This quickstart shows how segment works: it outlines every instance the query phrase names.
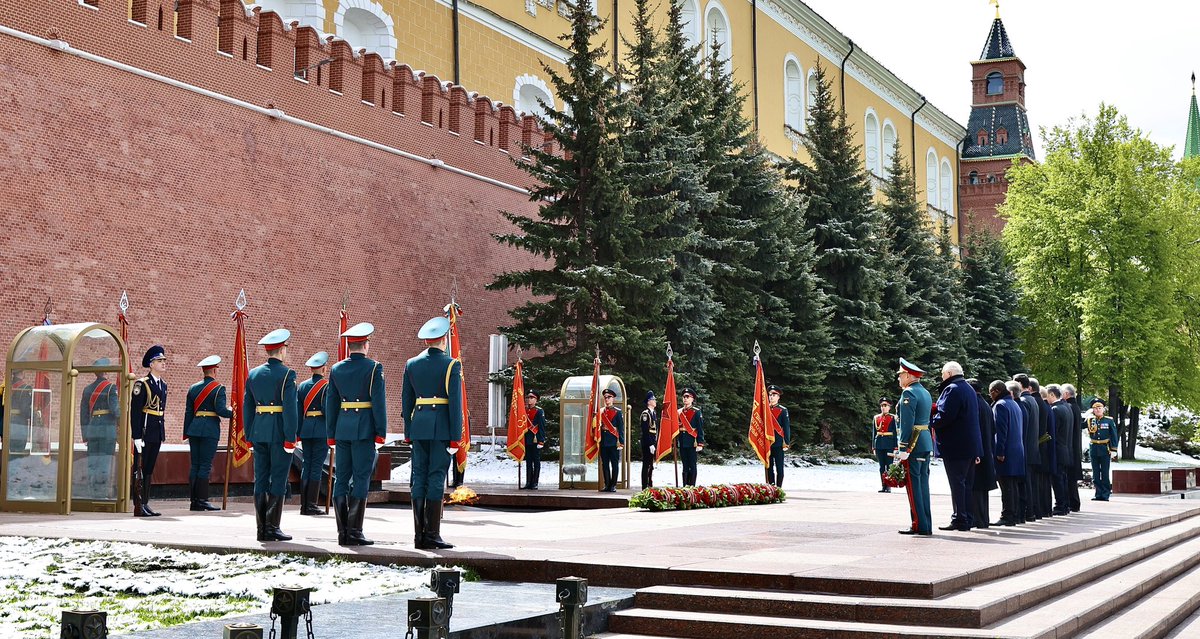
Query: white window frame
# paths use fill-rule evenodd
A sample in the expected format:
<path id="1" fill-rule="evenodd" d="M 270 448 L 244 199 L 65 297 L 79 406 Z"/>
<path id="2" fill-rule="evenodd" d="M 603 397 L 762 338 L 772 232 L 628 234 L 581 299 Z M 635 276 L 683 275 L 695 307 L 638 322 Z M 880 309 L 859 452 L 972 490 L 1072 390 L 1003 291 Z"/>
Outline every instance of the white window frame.
<path id="1" fill-rule="evenodd" d="M 785 57 L 784 64 L 784 108 L 785 124 L 794 130 L 803 133 L 805 129 L 805 121 L 807 112 L 805 98 L 805 77 L 804 70 L 797 57 L 789 52 Z M 789 76 L 789 67 L 794 67 L 797 75 L 794 79 L 795 87 L 792 83 L 793 79 Z M 794 97 L 798 104 L 798 110 L 794 115 L 791 108 Z"/>
<path id="2" fill-rule="evenodd" d="M 864 115 L 863 127 L 864 135 L 864 163 L 868 171 L 873 175 L 882 177 L 881 163 L 882 158 L 881 149 L 882 128 L 878 116 L 873 108 L 868 107 Z M 872 120 L 874 124 L 872 132 Z"/>
<path id="3" fill-rule="evenodd" d="M 384 59 L 396 59 L 398 43 L 395 33 L 395 22 L 379 3 L 372 0 L 340 0 L 334 16 L 335 30 L 336 34 L 344 39 L 344 25 L 346 12 L 352 9 L 359 9 L 371 14 L 380 20 L 385 27 L 386 33 L 381 35 L 385 41 L 382 46 L 367 46 L 368 43 L 353 42 L 347 39 L 356 51 L 361 48 L 377 53 Z"/>

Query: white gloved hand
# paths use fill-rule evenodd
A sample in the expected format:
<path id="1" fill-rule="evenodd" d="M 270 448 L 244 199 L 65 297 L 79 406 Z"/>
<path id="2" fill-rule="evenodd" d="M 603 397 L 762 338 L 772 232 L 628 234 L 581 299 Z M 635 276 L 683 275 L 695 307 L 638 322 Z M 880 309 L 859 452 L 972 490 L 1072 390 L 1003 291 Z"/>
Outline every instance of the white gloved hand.
<path id="1" fill-rule="evenodd" d="M 374 447 L 376 451 L 380 450 L 384 445 L 384 444 L 385 443 L 376 441 L 374 444 Z"/>
<path id="2" fill-rule="evenodd" d="M 294 447 L 297 451 L 302 449 L 302 442 L 299 438 L 295 442 Z"/>
<path id="3" fill-rule="evenodd" d="M 447 447 L 446 449 L 449 454 L 453 456 L 457 454 L 458 448 L 456 447 Z"/>
<path id="4" fill-rule="evenodd" d="M 656 453 L 656 445 L 650 445 L 649 449 L 652 454 Z"/>
<path id="5" fill-rule="evenodd" d="M 901 451 L 899 454 L 898 458 L 900 461 L 904 461 L 910 458 L 910 453 L 907 451 Z"/>
<path id="6" fill-rule="evenodd" d="M 136 452 L 140 454 L 143 450 L 144 446 L 144 440 L 140 439 L 134 439 L 133 442 Z"/>

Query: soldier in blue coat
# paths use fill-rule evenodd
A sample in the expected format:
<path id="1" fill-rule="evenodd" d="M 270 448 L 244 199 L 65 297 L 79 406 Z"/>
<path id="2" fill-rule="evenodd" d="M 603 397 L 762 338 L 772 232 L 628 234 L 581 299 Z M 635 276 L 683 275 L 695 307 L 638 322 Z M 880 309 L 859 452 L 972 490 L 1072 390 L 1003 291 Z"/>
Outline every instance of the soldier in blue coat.
<path id="1" fill-rule="evenodd" d="M 704 423 L 703 415 L 700 409 L 694 406 L 696 395 L 693 388 L 685 388 L 682 392 L 683 407 L 679 409 L 680 427 L 676 440 L 683 469 L 683 475 L 682 479 L 685 486 L 695 486 L 698 478 L 698 454 L 706 444 L 703 431 Z"/>
<path id="2" fill-rule="evenodd" d="M 130 412 L 131 432 L 134 449 L 133 467 L 135 476 L 132 485 L 135 517 L 160 516 L 149 506 L 152 477 L 159 451 L 165 438 L 164 415 L 167 397 L 167 385 L 163 379 L 167 360 L 164 347 L 155 344 L 143 355 L 142 366 L 149 369 L 147 376 L 135 380 L 132 389 Z"/>
<path id="3" fill-rule="evenodd" d="M 770 449 L 769 464 L 767 470 L 767 483 L 781 487 L 784 479 L 784 454 L 790 447 L 791 432 L 790 427 L 790 416 L 787 408 L 779 404 L 781 393 L 780 387 L 776 385 L 767 386 L 768 394 L 768 399 L 774 419 L 774 439 Z"/>
<path id="4" fill-rule="evenodd" d="M 887 484 L 884 477 L 893 460 L 892 456 L 897 450 L 897 437 L 895 417 L 891 412 L 892 402 L 886 398 L 879 398 L 880 413 L 873 417 L 873 445 L 881 479 L 881 493 L 890 493 L 891 489 Z"/>
<path id="5" fill-rule="evenodd" d="M 600 453 L 604 485 L 600 492 L 615 492 L 619 472 L 620 452 L 624 447 L 624 426 L 623 413 L 620 408 L 614 407 L 615 392 L 610 389 L 606 388 L 602 392 L 605 406 L 601 413 L 601 430 Z"/>
<path id="6" fill-rule="evenodd" d="M 233 414 L 227 403 L 225 387 L 215 380 L 215 372 L 222 358 L 213 354 L 196 365 L 202 369 L 203 379 L 189 388 L 184 416 L 184 439 L 189 442 L 191 463 L 189 477 L 191 511 L 215 511 L 221 509 L 209 503 L 209 486 L 212 464 L 221 436 L 221 418 L 231 418 Z"/>
<path id="7" fill-rule="evenodd" d="M 101 372 L 97 372 L 93 381 L 84 388 L 81 394 L 80 411 L 81 436 L 86 443 L 88 452 L 88 493 L 100 499 L 113 498 L 113 468 L 119 413 L 118 385 Z M 102 358 L 94 361 L 93 366 L 110 366 L 110 359 Z M 0 403 L 0 413 L 4 409 Z M 3 389 L 0 385 L 0 395 Z"/>
<path id="8" fill-rule="evenodd" d="M 372 324 L 364 322 L 355 325 L 341 335 L 347 339 L 349 357 L 333 365 L 325 399 L 325 415 L 328 444 L 335 446 L 335 476 L 333 501 L 339 534 L 339 546 L 372 545 L 363 533 L 363 523 L 371 476 L 375 466 L 378 448 L 385 442 L 387 431 L 386 391 L 382 364 L 368 357 L 370 336 L 375 332 Z"/>
<path id="9" fill-rule="evenodd" d="M 1116 457 L 1119 434 L 1113 419 L 1105 415 L 1106 403 L 1098 397 L 1091 405 L 1092 415 L 1087 418 L 1085 424 L 1090 437 L 1089 452 L 1091 460 L 1093 480 L 1095 491 L 1094 501 L 1108 501 L 1112 491 L 1110 472 L 1110 461 Z"/>
<path id="10" fill-rule="evenodd" d="M 406 362 L 403 382 L 402 413 L 406 422 L 405 438 L 412 442 L 411 494 L 414 519 L 414 542 L 418 549 L 444 549 L 454 547 L 440 537 L 440 527 L 447 470 L 462 434 L 461 363 L 446 353 L 446 336 L 451 326 L 446 317 L 435 317 L 426 322 L 417 334 L 428 348 Z"/>
<path id="11" fill-rule="evenodd" d="M 536 405 L 540 399 L 540 394 L 533 390 L 529 390 L 525 396 L 526 413 L 530 426 L 524 433 L 525 463 L 527 479 L 523 489 L 538 489 L 541 465 L 541 450 L 546 442 L 545 427 L 545 416 L 543 410 Z"/>
<path id="12" fill-rule="evenodd" d="M 1002 510 L 1000 519 L 990 525 L 999 526 L 1014 526 L 1022 521 L 1021 504 L 1021 481 L 1026 471 L 1024 445 L 1024 431 L 1025 413 L 1009 387 L 1002 380 L 995 380 L 989 384 L 989 393 L 993 403 L 991 408 L 994 424 L 993 455 L 996 475 L 1001 492 Z M 1013 386 L 1019 391 L 1019 384 L 1012 382 Z"/>
<path id="13" fill-rule="evenodd" d="M 932 398 L 919 380 L 925 374 L 923 370 L 900 357 L 900 367 L 897 373 L 898 382 L 902 390 L 898 408 L 899 434 L 899 460 L 908 462 L 908 487 L 912 520 L 911 528 L 899 531 L 903 535 L 932 535 L 932 525 L 929 487 L 930 457 L 932 449 L 932 440 L 929 430 L 929 423 L 932 407 Z"/>
<path id="14" fill-rule="evenodd" d="M 297 393 L 294 371 L 285 364 L 290 331 L 281 328 L 270 332 L 257 342 L 266 350 L 267 362 L 249 371 L 243 402 L 243 421 L 247 441 L 253 444 L 254 472 L 254 492 L 258 542 L 286 541 L 292 538 L 281 531 L 280 525 L 291 457 L 298 434 Z"/>
<path id="15" fill-rule="evenodd" d="M 297 413 L 301 419 L 298 436 L 301 443 L 302 453 L 301 478 L 301 515 L 320 515 L 324 513 L 318 506 L 318 502 L 323 475 L 323 469 L 329 450 L 326 420 L 324 411 L 327 381 L 324 376 L 325 368 L 328 361 L 328 352 L 320 351 L 309 358 L 306 363 L 312 374 L 311 378 L 300 383 L 297 390 L 298 409 Z"/>

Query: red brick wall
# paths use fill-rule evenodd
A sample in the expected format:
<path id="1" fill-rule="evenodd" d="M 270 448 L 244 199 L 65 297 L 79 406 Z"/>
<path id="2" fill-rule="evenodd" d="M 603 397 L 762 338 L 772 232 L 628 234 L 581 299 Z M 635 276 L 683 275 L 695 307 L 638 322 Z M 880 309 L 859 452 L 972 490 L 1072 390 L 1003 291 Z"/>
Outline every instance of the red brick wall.
<path id="1" fill-rule="evenodd" d="M 370 353 L 385 364 L 391 405 L 389 431 L 398 432 L 402 362 L 420 349 L 414 334 L 424 320 L 441 313 L 455 275 L 464 315 L 465 360 L 477 433 L 486 425 L 487 340 L 522 296 L 484 291 L 493 274 L 529 265 L 530 256 L 499 247 L 489 234 L 510 230 L 498 211 L 535 212 L 528 196 L 106 66 L 0 33 L 0 145 L 0 185 L 5 211 L 0 247 L 0 341 L 6 346 L 21 328 L 39 321 L 46 298 L 52 299 L 54 322 L 114 321 L 120 292 L 129 291 L 130 349 L 136 365 L 147 346 L 162 342 L 170 355 L 168 423 L 172 442 L 180 438 L 184 390 L 200 377 L 194 363 L 212 352 L 231 358 L 234 326 L 229 317 L 238 289 L 246 288 L 251 366 L 263 361 L 256 339 L 279 325 L 293 331 L 290 363 L 304 380 L 303 360 L 318 349 L 336 353 L 337 312 L 344 292 L 349 292 L 351 321 L 372 321 L 378 329 Z M 408 67 L 385 68 L 377 56 L 355 57 L 347 47 L 318 42 L 312 30 L 286 30 L 273 13 L 261 16 L 270 34 L 259 38 L 256 16 L 226 15 L 220 24 L 233 57 L 218 54 L 218 2 L 181 0 L 181 21 L 191 14 L 191 42 L 171 35 L 173 0 L 147 0 L 147 27 L 128 22 L 125 0 L 97 0 L 98 11 L 71 0 L 3 3 L 0 24 L 36 36 L 61 38 L 73 47 L 371 140 L 513 184 L 528 186 L 529 180 L 510 160 L 528 126 L 483 99 L 467 101 L 463 136 L 447 130 L 450 93 L 439 82 L 414 78 Z M 330 66 L 325 64 L 321 86 L 292 78 L 297 38 L 310 38 L 312 61 L 338 55 L 343 89 L 340 96 L 327 89 Z M 509 130 L 507 150 L 473 140 L 475 131 Z M 255 66 L 259 41 L 272 46 L 273 71 Z M 376 94 L 364 104 L 363 76 Z M 156 29 L 159 8 L 165 12 L 165 31 Z M 395 86 L 408 100 L 393 101 Z M 229 365 L 218 374 L 228 384 Z"/>

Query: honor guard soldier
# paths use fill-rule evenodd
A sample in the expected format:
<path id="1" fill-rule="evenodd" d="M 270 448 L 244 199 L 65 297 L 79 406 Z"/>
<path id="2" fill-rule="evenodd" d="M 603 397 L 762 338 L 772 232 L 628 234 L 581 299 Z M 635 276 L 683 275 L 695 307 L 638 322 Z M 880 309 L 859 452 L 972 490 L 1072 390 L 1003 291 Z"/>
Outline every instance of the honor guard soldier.
<path id="1" fill-rule="evenodd" d="M 681 431 L 677 435 L 677 443 L 683 468 L 683 482 L 685 486 L 696 486 L 698 472 L 698 452 L 703 450 L 705 443 L 703 427 L 704 423 L 702 412 L 693 405 L 697 395 L 692 388 L 685 388 L 682 393 L 683 406 L 679 411 Z"/>
<path id="2" fill-rule="evenodd" d="M 268 358 L 266 362 L 250 371 L 247 379 L 243 403 L 243 422 L 247 441 L 253 444 L 254 474 L 254 497 L 258 542 L 287 541 L 293 538 L 283 533 L 280 527 L 284 499 L 287 489 L 290 461 L 298 433 L 297 395 L 295 372 L 285 365 L 290 330 L 281 328 L 272 331 L 259 340 L 258 344 L 263 346 Z"/>
<path id="3" fill-rule="evenodd" d="M 384 444 L 387 431 L 386 391 L 382 364 L 368 357 L 370 336 L 375 332 L 372 324 L 364 322 L 355 325 L 340 335 L 347 340 L 348 358 L 333 365 L 325 398 L 327 444 L 335 447 L 335 480 L 332 498 L 338 530 L 338 544 L 344 546 L 360 546 L 374 544 L 363 534 L 363 523 L 371 476 L 375 466 L 377 449 Z"/>
<path id="4" fill-rule="evenodd" d="M 209 503 L 209 486 L 212 464 L 221 436 L 221 418 L 229 419 L 234 415 L 228 405 L 225 387 L 214 379 L 216 370 L 221 360 L 220 356 L 210 355 L 196 365 L 202 369 L 203 379 L 189 388 L 185 408 L 183 437 L 189 444 L 191 462 L 189 476 L 191 511 L 216 511 L 221 509 Z"/>
<path id="5" fill-rule="evenodd" d="M 541 465 L 541 450 L 546 442 L 545 429 L 545 418 L 544 411 L 536 405 L 540 399 L 540 394 L 533 390 L 529 390 L 525 395 L 526 411 L 530 426 L 524 433 L 525 461 L 527 480 L 526 485 L 520 488 L 525 489 L 538 489 Z"/>
<path id="6" fill-rule="evenodd" d="M 882 489 L 878 492 L 885 493 L 890 493 L 891 489 L 886 482 L 885 477 L 888 469 L 892 462 L 892 455 L 897 451 L 897 445 L 895 417 L 891 412 L 891 401 L 886 398 L 879 399 L 880 413 L 873 418 L 873 446 L 879 467 Z"/>
<path id="7" fill-rule="evenodd" d="M 133 464 L 135 477 L 133 483 L 134 517 L 160 516 L 149 505 L 153 472 L 162 443 L 165 439 L 164 413 L 167 399 L 167 386 L 162 377 L 165 372 L 167 360 L 164 347 L 155 344 L 143 356 L 142 365 L 150 370 L 146 376 L 138 379 L 133 383 L 130 411 L 134 456 Z"/>
<path id="8" fill-rule="evenodd" d="M 784 452 L 790 449 L 789 443 L 791 434 L 790 425 L 790 416 L 787 408 L 778 404 L 782 393 L 780 387 L 776 385 L 767 386 L 768 394 L 768 399 L 774 420 L 772 426 L 774 430 L 774 439 L 770 450 L 769 463 L 767 470 L 767 482 L 781 488 L 784 478 Z"/>
<path id="9" fill-rule="evenodd" d="M 1086 426 L 1090 439 L 1089 451 L 1092 467 L 1093 482 L 1095 487 L 1094 501 L 1108 501 L 1112 491 L 1110 472 L 1110 461 L 1116 457 L 1119 432 L 1113 419 L 1105 415 L 1106 404 L 1102 399 L 1096 398 L 1091 405 L 1092 415 L 1086 419 Z"/>
<path id="10" fill-rule="evenodd" d="M 912 521 L 911 527 L 898 532 L 907 535 L 932 536 L 932 525 L 929 486 L 930 456 L 932 449 L 932 438 L 928 428 L 932 409 L 932 398 L 919 380 L 926 372 L 900 357 L 897 378 L 902 391 L 899 402 L 899 460 L 908 462 L 907 480 Z"/>
<path id="11" fill-rule="evenodd" d="M 604 486 L 601 492 L 615 492 L 619 469 L 620 453 L 624 446 L 624 423 L 622 410 L 614 406 L 615 392 L 607 388 L 602 391 L 605 406 L 601 413 L 601 430 L 600 453 L 602 464 Z"/>
<path id="12" fill-rule="evenodd" d="M 119 414 L 119 401 L 117 384 L 107 378 L 105 373 L 96 371 L 94 380 L 84 388 L 81 395 L 80 412 L 81 435 L 88 449 L 88 492 L 98 498 L 105 499 L 114 496 L 108 493 L 113 487 L 112 473 L 117 433 L 117 421 Z M 110 359 L 102 358 L 94 361 L 93 366 L 106 367 L 111 365 Z M 0 402 L 0 413 L 4 408 Z"/>
<path id="13" fill-rule="evenodd" d="M 297 394 L 299 403 L 298 414 L 301 420 L 298 437 L 302 444 L 301 487 L 301 515 L 320 515 L 324 513 L 318 506 L 324 464 L 329 450 L 326 419 L 324 409 L 328 380 L 324 378 L 325 367 L 328 361 L 328 352 L 320 351 L 309 358 L 305 364 L 312 371 L 312 377 L 299 384 Z"/>
<path id="14" fill-rule="evenodd" d="M 641 488 L 644 490 L 653 486 L 652 479 L 656 451 L 659 416 L 656 410 L 657 399 L 652 390 L 646 394 L 646 408 L 642 413 L 640 419 L 640 438 L 642 459 L 641 480 Z"/>
<path id="15" fill-rule="evenodd" d="M 454 547 L 440 537 L 440 527 L 447 470 L 462 434 L 463 425 L 461 399 L 462 378 L 460 362 L 446 354 L 446 336 L 450 328 L 449 320 L 444 317 L 435 317 L 426 322 L 418 333 L 418 338 L 425 341 L 426 350 L 406 362 L 403 382 L 402 413 L 406 421 L 405 439 L 412 441 L 411 497 L 414 520 L 414 541 L 418 549 L 445 549 Z"/>

